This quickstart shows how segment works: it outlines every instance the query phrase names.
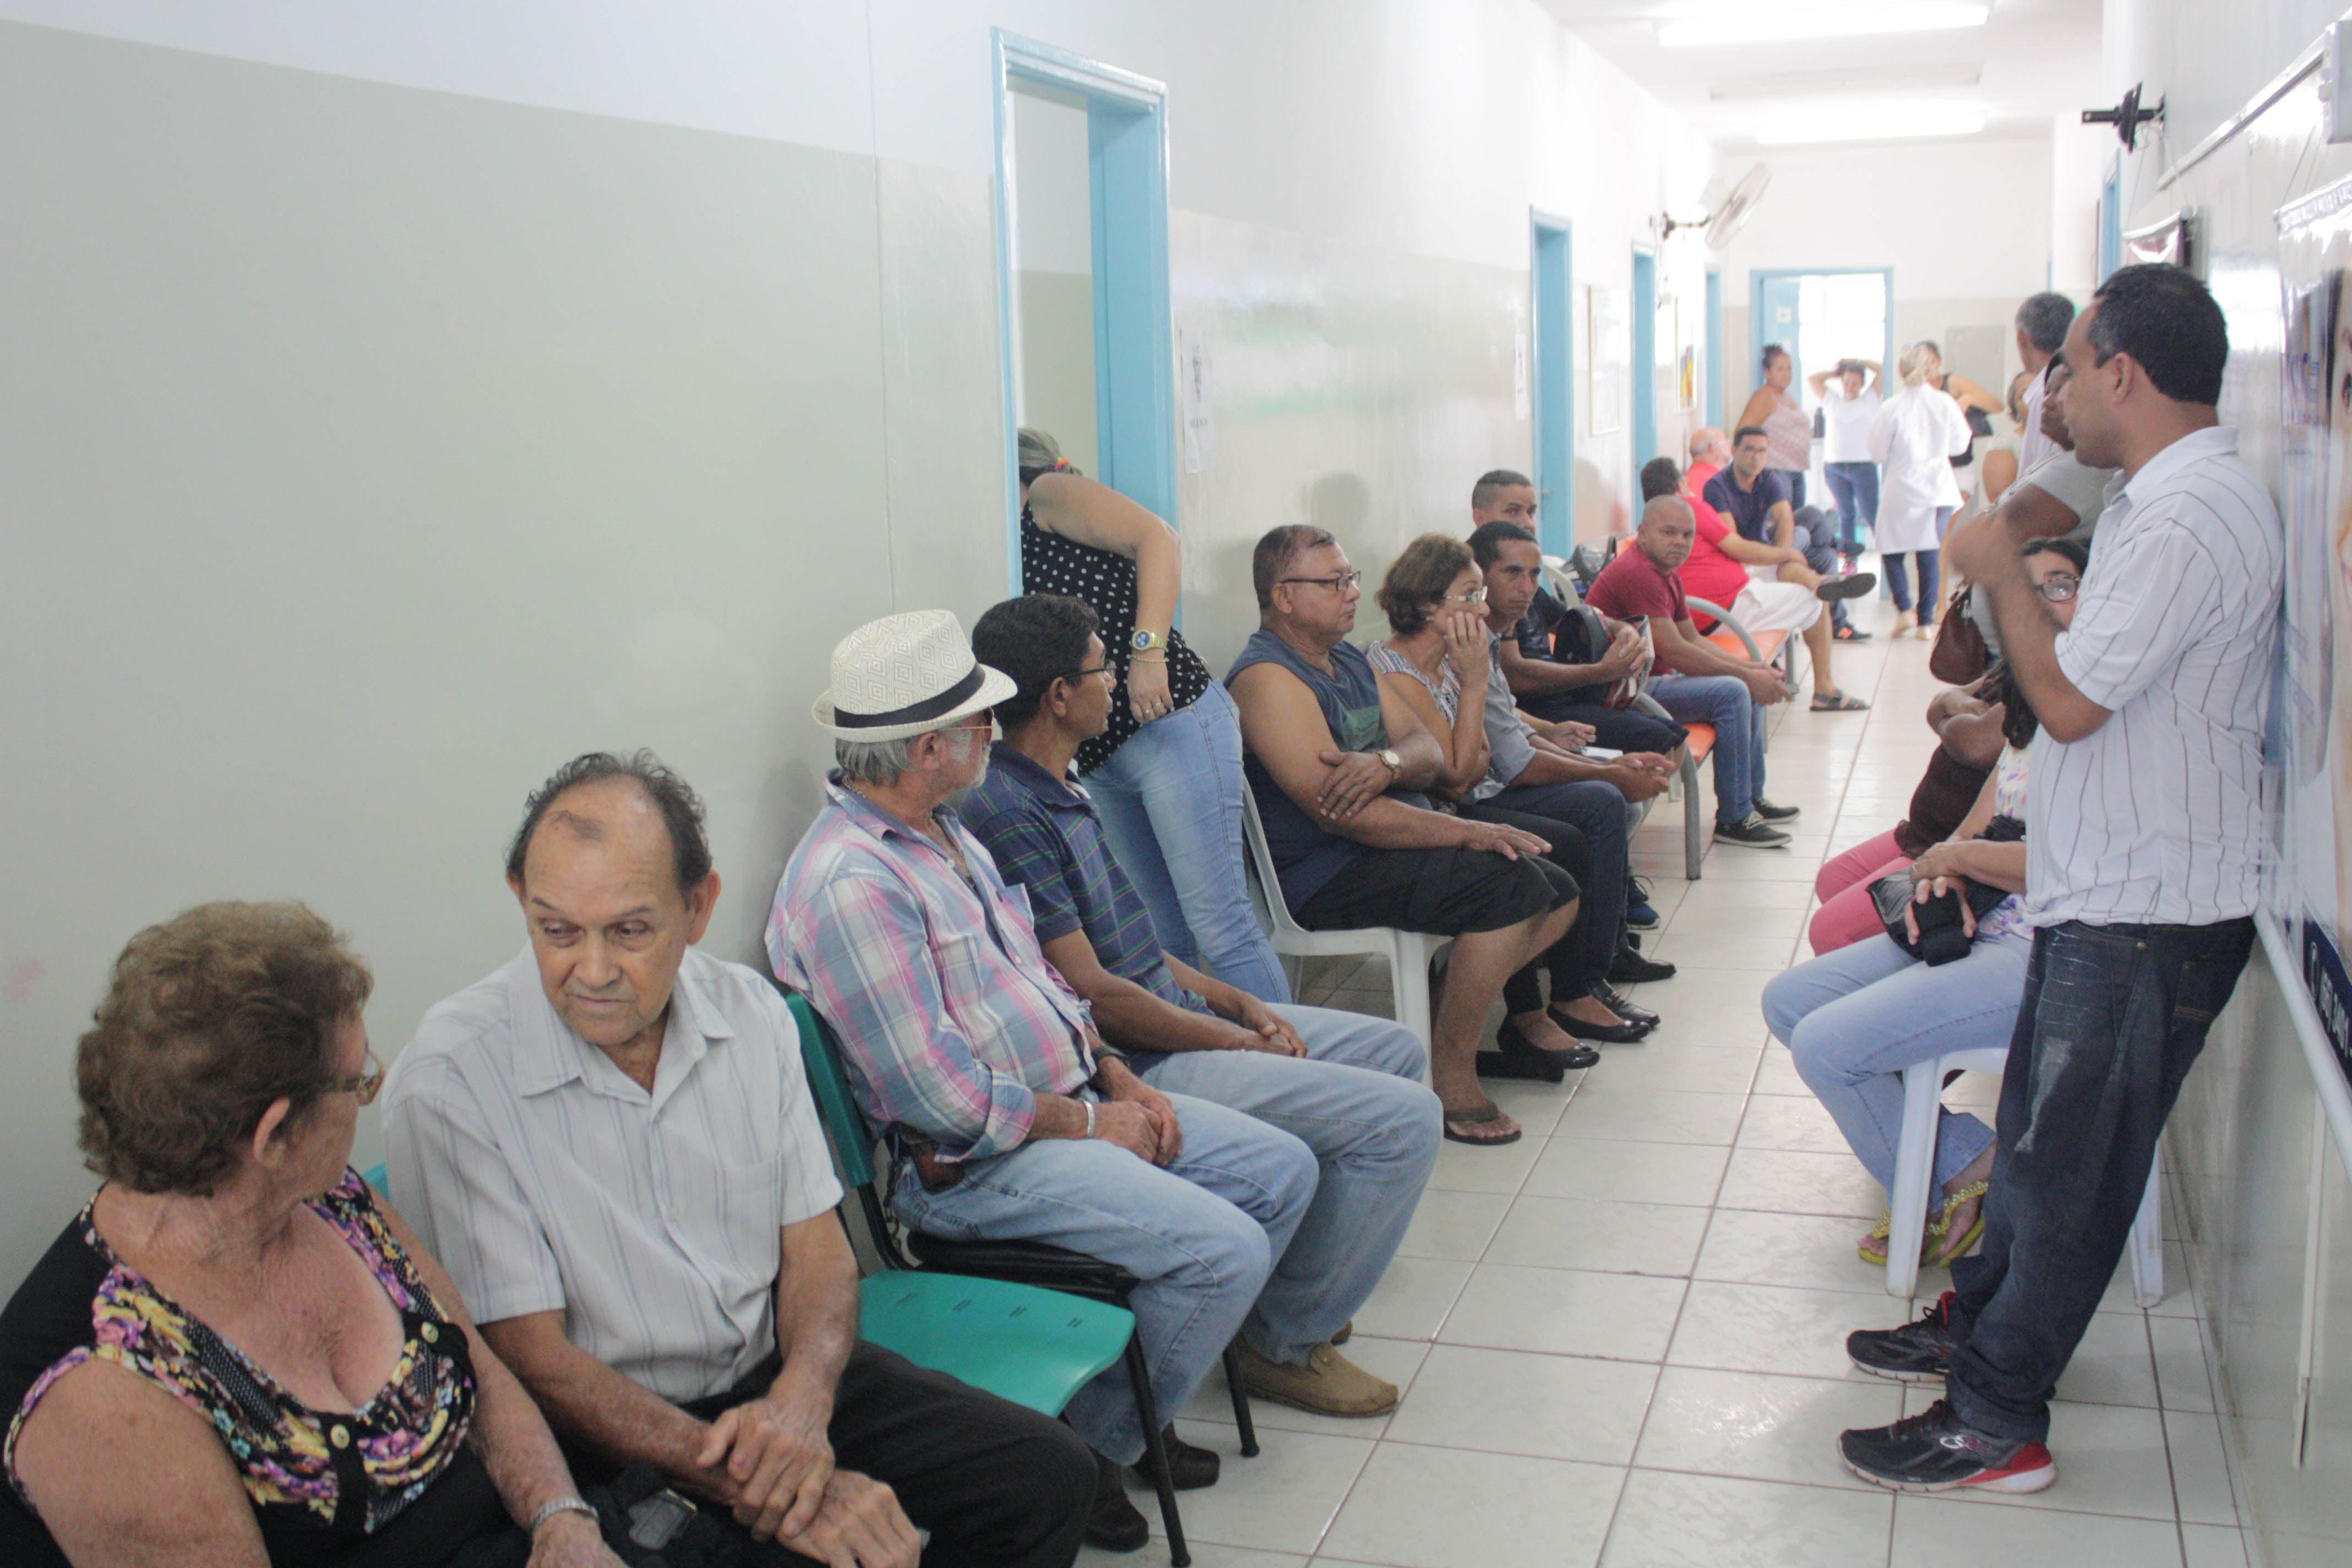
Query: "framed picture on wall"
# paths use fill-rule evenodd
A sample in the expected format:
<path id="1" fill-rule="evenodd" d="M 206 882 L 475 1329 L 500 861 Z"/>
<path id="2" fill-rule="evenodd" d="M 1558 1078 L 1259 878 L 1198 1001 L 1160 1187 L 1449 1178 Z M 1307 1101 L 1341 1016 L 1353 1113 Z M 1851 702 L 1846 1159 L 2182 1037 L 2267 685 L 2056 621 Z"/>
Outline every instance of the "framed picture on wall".
<path id="1" fill-rule="evenodd" d="M 1623 427 L 1631 377 L 1631 291 L 1628 288 L 1602 285 L 1588 286 L 1589 433 L 1597 436 L 1615 433 Z"/>

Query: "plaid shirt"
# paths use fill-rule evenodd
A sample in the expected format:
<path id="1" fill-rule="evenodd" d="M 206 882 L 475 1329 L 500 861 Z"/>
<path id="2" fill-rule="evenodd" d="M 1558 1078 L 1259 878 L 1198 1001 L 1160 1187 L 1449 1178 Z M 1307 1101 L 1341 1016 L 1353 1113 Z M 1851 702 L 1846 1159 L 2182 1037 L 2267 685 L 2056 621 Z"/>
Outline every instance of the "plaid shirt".
<path id="1" fill-rule="evenodd" d="M 944 807 L 934 816 L 961 847 L 976 885 L 967 883 L 942 847 L 841 784 L 837 772 L 827 781 L 830 802 L 795 849 L 779 884 L 765 938 L 776 977 L 804 994 L 838 1032 L 861 1109 L 877 1124 L 907 1127 L 935 1140 L 943 1160 L 979 1160 L 1012 1151 L 1029 1136 L 1038 1092 L 1070 1094 L 1094 1076 L 1088 1009 L 1048 966 L 1040 949 L 1023 889 L 1006 885 L 983 846 Z"/>

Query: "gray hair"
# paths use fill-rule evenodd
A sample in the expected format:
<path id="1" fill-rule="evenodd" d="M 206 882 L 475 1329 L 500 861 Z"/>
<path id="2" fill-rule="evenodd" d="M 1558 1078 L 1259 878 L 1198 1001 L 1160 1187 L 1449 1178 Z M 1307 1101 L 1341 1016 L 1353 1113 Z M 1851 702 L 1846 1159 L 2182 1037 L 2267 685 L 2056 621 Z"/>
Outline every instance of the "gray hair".
<path id="1" fill-rule="evenodd" d="M 911 768 L 911 748 L 919 736 L 876 742 L 854 742 L 843 739 L 835 740 L 836 763 L 847 782 L 880 786 L 889 785 Z"/>

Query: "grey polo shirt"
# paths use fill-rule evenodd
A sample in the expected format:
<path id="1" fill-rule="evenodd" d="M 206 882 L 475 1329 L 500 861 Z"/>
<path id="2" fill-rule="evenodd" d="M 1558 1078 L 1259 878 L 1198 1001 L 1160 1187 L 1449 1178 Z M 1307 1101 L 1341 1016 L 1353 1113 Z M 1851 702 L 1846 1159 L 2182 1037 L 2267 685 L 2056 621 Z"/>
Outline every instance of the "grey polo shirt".
<path id="1" fill-rule="evenodd" d="M 663 1048 L 650 1094 L 562 1023 L 547 999 L 529 945 L 506 966 L 430 1010 L 389 1073 L 383 1099 L 391 1197 L 455 1280 L 471 1314 L 481 1322 L 561 1309 L 568 1340 L 614 1369 L 674 1403 L 718 1394 L 740 1383 L 774 1346 L 773 1303 L 784 1226 L 827 1212 L 842 1196 L 802 1070 L 794 1022 L 782 999 L 756 971 L 688 950 L 675 984 Z"/>
<path id="2" fill-rule="evenodd" d="M 1490 675 L 1486 689 L 1483 723 L 1490 751 L 1489 778 L 1499 780 L 1506 786 L 1516 782 L 1535 756 L 1528 724 L 1518 714 L 1499 658 L 1500 637 L 1489 632 Z"/>

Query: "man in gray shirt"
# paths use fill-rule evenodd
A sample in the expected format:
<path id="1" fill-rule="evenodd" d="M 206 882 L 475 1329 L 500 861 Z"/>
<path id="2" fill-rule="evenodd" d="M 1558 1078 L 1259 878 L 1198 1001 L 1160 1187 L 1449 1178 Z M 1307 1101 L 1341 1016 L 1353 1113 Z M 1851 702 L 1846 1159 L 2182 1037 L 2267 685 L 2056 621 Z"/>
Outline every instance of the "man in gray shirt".
<path id="1" fill-rule="evenodd" d="M 576 758 L 530 799 L 507 871 L 529 942 L 507 965 L 430 1011 L 391 1070 L 383 1096 L 390 1183 L 399 1205 L 448 1267 L 491 1345 L 538 1400 L 584 1481 L 646 1465 L 742 1532 L 751 1565 L 856 1562 L 865 1568 L 915 1568 L 922 1529 L 957 1558 L 1065 1568 L 1076 1558 L 1097 1473 L 1087 1447 L 1064 1426 L 857 1340 L 858 1269 L 834 1207 L 841 1195 L 802 1071 L 793 1016 L 762 975 L 696 951 L 719 890 L 694 791 L 649 754 Z"/>

